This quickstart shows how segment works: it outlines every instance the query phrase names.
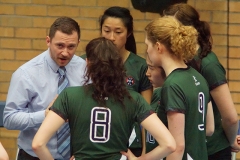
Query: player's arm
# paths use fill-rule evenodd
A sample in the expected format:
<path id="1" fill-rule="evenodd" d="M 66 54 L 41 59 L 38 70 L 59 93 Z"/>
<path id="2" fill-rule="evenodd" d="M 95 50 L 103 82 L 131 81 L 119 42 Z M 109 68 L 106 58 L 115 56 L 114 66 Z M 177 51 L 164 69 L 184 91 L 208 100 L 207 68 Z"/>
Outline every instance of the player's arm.
<path id="1" fill-rule="evenodd" d="M 2 145 L 0 141 L 0 160 L 9 160 L 9 157 L 5 149 Z"/>
<path id="2" fill-rule="evenodd" d="M 231 95 L 227 84 L 224 84 L 217 87 L 210 91 L 210 93 L 216 104 L 221 115 L 222 121 L 222 125 L 226 135 L 229 141 L 230 145 L 233 145 L 237 134 L 238 128 L 238 117 Z"/>
<path id="3" fill-rule="evenodd" d="M 35 136 L 33 140 L 32 145 L 33 150 L 40 159 L 41 160 L 54 160 L 46 145 L 50 139 L 64 123 L 65 122 L 64 119 L 59 116 L 59 115 L 52 111 L 49 111 L 48 115 L 47 115 L 39 129 Z"/>
<path id="4" fill-rule="evenodd" d="M 149 116 L 144 120 L 141 123 L 141 124 L 157 141 L 159 145 L 154 149 L 151 151 L 137 158 L 139 160 L 158 160 L 165 157 L 171 153 L 175 150 L 176 145 L 175 141 L 173 137 L 169 131 L 166 127 L 160 120 L 155 113 Z M 127 151 L 129 152 L 120 152 L 123 154 L 130 160 L 132 159 L 136 159 L 136 157 L 132 154 L 130 150 Z"/>
<path id="5" fill-rule="evenodd" d="M 149 105 L 151 102 L 151 100 L 153 92 L 153 88 L 152 87 L 146 90 L 141 92 L 141 94 L 143 97 L 148 103 Z M 146 138 L 145 130 L 142 126 L 141 130 L 142 138 L 142 155 L 146 153 L 146 142 L 145 144 Z"/>
<path id="6" fill-rule="evenodd" d="M 185 114 L 177 112 L 171 111 L 169 111 L 167 112 L 168 128 L 170 132 L 174 138 L 176 142 L 176 151 L 171 154 L 167 156 L 167 160 L 182 160 L 183 154 L 184 154 L 185 146 L 185 137 L 184 133 L 185 123 Z"/>
<path id="7" fill-rule="evenodd" d="M 214 120 L 214 116 L 212 107 L 212 103 L 210 102 L 209 101 L 208 105 L 206 117 L 206 135 L 208 136 L 212 136 L 212 133 L 213 135 L 215 129 Z"/>

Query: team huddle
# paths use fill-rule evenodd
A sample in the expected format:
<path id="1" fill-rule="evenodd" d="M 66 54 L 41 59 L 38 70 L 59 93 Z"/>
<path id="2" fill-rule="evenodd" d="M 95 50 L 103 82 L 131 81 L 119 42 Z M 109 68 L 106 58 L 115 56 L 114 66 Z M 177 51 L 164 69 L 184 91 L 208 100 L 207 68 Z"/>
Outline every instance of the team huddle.
<path id="1" fill-rule="evenodd" d="M 179 3 L 166 8 L 160 18 L 151 21 L 145 28 L 145 33 L 146 54 L 144 59 L 137 55 L 136 44 L 133 32 L 133 18 L 127 8 L 115 6 L 105 10 L 99 21 L 101 36 L 92 40 L 86 45 L 85 54 L 80 57 L 75 55 L 76 50 L 80 42 L 80 27 L 76 21 L 68 17 L 61 17 L 55 20 L 51 26 L 46 41 L 48 49 L 20 67 L 13 73 L 8 93 L 3 119 L 4 125 L 7 129 L 20 130 L 20 134 L 18 138 L 18 151 L 17 160 L 123 160 L 133 160 L 137 159 L 156 160 L 162 159 L 171 160 L 231 160 L 231 152 L 238 152 L 240 148 L 240 141 L 237 136 L 238 124 L 238 117 L 228 87 L 225 70 L 212 50 L 212 43 L 209 23 L 200 20 L 199 13 L 190 5 L 183 3 Z"/>

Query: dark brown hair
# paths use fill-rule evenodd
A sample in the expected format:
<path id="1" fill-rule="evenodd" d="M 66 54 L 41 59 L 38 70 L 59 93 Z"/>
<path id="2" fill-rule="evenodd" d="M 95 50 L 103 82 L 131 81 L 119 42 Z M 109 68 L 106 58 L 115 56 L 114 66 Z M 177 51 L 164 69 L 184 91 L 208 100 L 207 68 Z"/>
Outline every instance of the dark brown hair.
<path id="1" fill-rule="evenodd" d="M 200 60 L 206 56 L 207 56 L 207 54 L 211 52 L 212 46 L 212 38 L 210 30 L 210 27 L 208 23 L 204 21 L 201 21 L 200 18 L 199 14 L 196 9 L 188 4 L 184 3 L 178 3 L 180 4 L 175 4 L 170 6 L 166 9 L 163 11 L 164 15 L 169 15 L 173 16 L 179 20 L 183 25 L 189 26 L 193 26 L 198 32 L 198 42 L 200 46 L 199 55 Z"/>
<path id="2" fill-rule="evenodd" d="M 126 85 L 124 80 L 126 76 L 126 72 L 121 58 L 116 47 L 111 40 L 102 37 L 91 40 L 86 47 L 87 67 L 85 77 L 86 80 L 85 85 L 91 81 L 94 87 L 94 91 L 92 95 L 93 99 L 94 99 L 101 105 L 105 105 L 105 101 L 106 97 L 112 97 L 123 105 L 124 97 L 126 96 L 130 97 L 130 95 L 126 88 Z"/>
<path id="3" fill-rule="evenodd" d="M 73 31 L 76 31 L 78 35 L 78 41 L 80 38 L 80 27 L 78 23 L 73 19 L 68 17 L 60 17 L 58 18 L 57 18 L 51 26 L 50 28 L 49 35 L 50 39 L 52 39 L 55 35 L 56 31 L 60 31 L 66 34 L 71 35 Z"/>

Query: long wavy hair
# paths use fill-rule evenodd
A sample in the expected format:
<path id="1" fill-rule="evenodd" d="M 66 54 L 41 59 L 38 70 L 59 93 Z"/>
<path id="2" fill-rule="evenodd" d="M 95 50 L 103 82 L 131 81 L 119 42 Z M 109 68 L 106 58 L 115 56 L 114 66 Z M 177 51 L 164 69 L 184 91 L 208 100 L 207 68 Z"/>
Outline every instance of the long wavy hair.
<path id="1" fill-rule="evenodd" d="M 85 85 L 87 86 L 93 86 L 94 90 L 92 95 L 93 99 L 97 101 L 101 105 L 106 106 L 106 101 L 109 97 L 113 97 L 115 101 L 119 102 L 124 106 L 123 100 L 126 96 L 130 99 L 130 95 L 127 90 L 125 82 L 126 72 L 121 58 L 116 47 L 111 40 L 109 40 L 103 37 L 99 37 L 90 41 L 87 45 L 86 48 L 87 65 L 87 69 L 85 75 L 85 84 L 92 82 L 92 85 Z"/>

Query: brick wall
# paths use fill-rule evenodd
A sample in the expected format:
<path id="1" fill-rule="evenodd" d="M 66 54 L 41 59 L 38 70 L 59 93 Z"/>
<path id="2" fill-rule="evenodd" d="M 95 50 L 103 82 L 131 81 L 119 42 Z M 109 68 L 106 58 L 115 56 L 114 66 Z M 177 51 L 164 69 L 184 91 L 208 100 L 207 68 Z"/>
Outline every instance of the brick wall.
<path id="1" fill-rule="evenodd" d="M 21 65 L 30 59 L 34 57 L 46 49 L 45 39 L 48 32 L 48 28 L 57 17 L 62 16 L 69 16 L 78 21 L 81 27 L 81 42 L 77 51 L 77 55 L 84 53 L 84 48 L 87 42 L 93 38 L 99 36 L 98 16 L 102 14 L 104 10 L 110 6 L 117 5 L 130 8 L 132 14 L 134 18 L 134 32 L 137 44 L 138 55 L 144 56 L 145 47 L 144 40 L 145 36 L 144 32 L 144 28 L 149 21 L 160 16 L 158 14 L 148 13 L 143 13 L 132 8 L 130 0 L 75 0 L 0 0 L 0 100 L 5 102 L 10 79 L 13 72 Z M 213 49 L 226 69 L 229 85 L 236 108 L 240 115 L 240 53 L 240 4 L 239 0 L 189 0 L 188 3 L 195 7 L 200 13 L 201 19 L 210 23 L 212 30 L 214 45 Z M 15 159 L 16 147 L 17 149 L 16 140 L 19 131 L 10 131 L 0 128 L 0 140 L 6 148 L 11 160 Z"/>

